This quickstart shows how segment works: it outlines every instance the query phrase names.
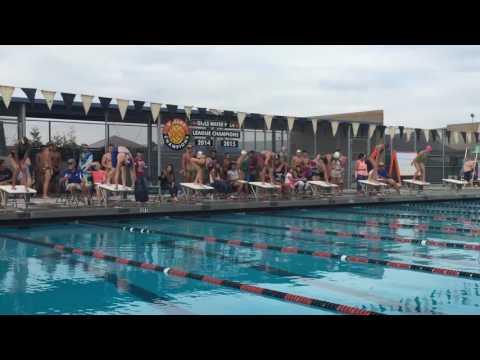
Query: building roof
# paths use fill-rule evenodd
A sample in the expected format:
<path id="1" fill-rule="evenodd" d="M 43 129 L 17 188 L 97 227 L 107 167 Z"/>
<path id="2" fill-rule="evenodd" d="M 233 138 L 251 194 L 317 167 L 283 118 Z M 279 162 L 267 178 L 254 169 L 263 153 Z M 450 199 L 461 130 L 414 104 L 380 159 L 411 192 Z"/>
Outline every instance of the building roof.
<path id="1" fill-rule="evenodd" d="M 354 122 L 369 123 L 374 124 L 383 125 L 384 121 L 384 110 L 373 110 L 371 111 L 356 112 L 339 114 L 322 115 L 310 117 L 311 118 L 322 120 L 335 120 L 349 122 Z"/>

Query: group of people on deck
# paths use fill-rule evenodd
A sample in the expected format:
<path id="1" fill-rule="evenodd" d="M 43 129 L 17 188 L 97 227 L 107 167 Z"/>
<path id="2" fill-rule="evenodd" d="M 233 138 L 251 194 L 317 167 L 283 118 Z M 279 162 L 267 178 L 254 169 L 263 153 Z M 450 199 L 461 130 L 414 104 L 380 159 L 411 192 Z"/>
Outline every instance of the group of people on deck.
<path id="1" fill-rule="evenodd" d="M 87 145 L 82 144 L 78 159 L 71 158 L 66 161 L 66 168 L 62 169 L 62 155 L 53 142 L 42 146 L 36 155 L 33 165 L 30 156 L 32 146 L 27 138 L 22 138 L 8 155 L 10 166 L 6 168 L 4 161 L 0 161 L 0 185 L 11 184 L 14 190 L 17 185 L 23 185 L 29 187 L 35 186 L 43 199 L 49 198 L 49 194 L 55 194 L 61 192 L 81 192 L 85 194 L 93 192 L 100 198 L 99 184 L 113 184 L 117 189 L 120 181 L 122 185 L 127 186 L 127 171 L 130 175 L 131 183 L 137 189 L 147 191 L 147 184 L 145 176 L 145 164 L 142 153 L 137 153 L 134 158 L 128 148 L 121 146 L 110 145 L 107 152 L 103 155 L 101 161 L 94 161 L 93 153 L 89 150 Z"/>

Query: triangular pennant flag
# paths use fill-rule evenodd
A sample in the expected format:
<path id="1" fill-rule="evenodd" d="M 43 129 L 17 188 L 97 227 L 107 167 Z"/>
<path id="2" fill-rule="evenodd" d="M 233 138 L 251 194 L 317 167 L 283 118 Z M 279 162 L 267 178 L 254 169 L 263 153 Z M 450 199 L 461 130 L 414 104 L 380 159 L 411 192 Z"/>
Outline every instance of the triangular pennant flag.
<path id="1" fill-rule="evenodd" d="M 360 123 L 356 122 L 353 122 L 352 125 L 353 133 L 354 137 L 357 137 L 358 133 L 358 128 L 359 130 Z"/>
<path id="2" fill-rule="evenodd" d="M 369 127 L 368 134 L 368 138 L 371 138 L 373 135 L 376 129 L 377 125 L 373 124 L 370 124 Z"/>
<path id="3" fill-rule="evenodd" d="M 437 137 L 438 139 L 438 134 L 437 130 L 431 130 L 432 142 L 436 142 Z"/>
<path id="4" fill-rule="evenodd" d="M 121 117 L 122 120 L 124 120 L 128 107 L 129 101 L 124 99 L 118 99 L 117 97 L 117 103 Z"/>
<path id="5" fill-rule="evenodd" d="M 404 132 L 404 128 L 405 130 L 404 126 L 399 126 L 399 130 L 400 138 L 403 138 Z"/>
<path id="6" fill-rule="evenodd" d="M 189 121 L 191 117 L 192 107 L 192 106 L 184 106 L 184 110 L 187 118 L 188 118 Z"/>
<path id="7" fill-rule="evenodd" d="M 175 116 L 177 111 L 178 107 L 177 105 L 167 104 L 166 106 L 170 115 L 173 116 Z"/>
<path id="8" fill-rule="evenodd" d="M 467 132 L 466 135 L 466 143 L 468 144 L 472 143 L 472 141 L 471 132 Z"/>
<path id="9" fill-rule="evenodd" d="M 99 100 L 101 105 L 104 110 L 108 110 L 111 102 L 112 98 L 103 97 L 99 97 Z"/>
<path id="10" fill-rule="evenodd" d="M 459 136 L 458 132 L 454 131 L 452 133 L 453 137 L 452 135 L 453 144 L 458 144 L 459 142 Z"/>
<path id="11" fill-rule="evenodd" d="M 237 112 L 237 116 L 239 128 L 242 128 L 242 126 L 246 117 L 247 114 L 243 112 Z"/>
<path id="12" fill-rule="evenodd" d="M 318 123 L 318 119 L 312 119 L 312 125 L 314 133 L 315 134 L 317 133 Z"/>
<path id="13" fill-rule="evenodd" d="M 295 120 L 295 117 L 287 117 L 287 122 L 289 131 L 291 131 L 293 128 Z"/>
<path id="14" fill-rule="evenodd" d="M 30 103 L 30 104 L 34 104 L 36 92 L 38 90 L 35 88 L 21 88 L 22 90 L 26 95 Z"/>
<path id="15" fill-rule="evenodd" d="M 85 115 L 87 115 L 90 110 L 90 106 L 92 106 L 93 96 L 94 95 L 81 95 L 83 107 L 83 111 L 85 111 Z"/>
<path id="16" fill-rule="evenodd" d="M 51 110 L 53 105 L 54 97 L 56 93 L 55 91 L 40 90 L 45 99 L 49 110 Z"/>
<path id="17" fill-rule="evenodd" d="M 146 101 L 139 101 L 135 100 L 133 101 L 135 109 L 137 112 L 141 112 L 143 109 L 145 102 Z"/>
<path id="18" fill-rule="evenodd" d="M 466 133 L 466 132 L 461 132 L 461 136 L 465 144 L 466 142 L 467 144 Z"/>
<path id="19" fill-rule="evenodd" d="M 8 108 L 11 101 L 12 96 L 15 89 L 15 87 L 11 86 L 0 86 L 0 94 L 6 107 L 7 108 Z"/>
<path id="20" fill-rule="evenodd" d="M 424 132 L 427 144 L 429 141 L 429 136 L 430 130 L 426 129 L 425 131 L 424 129 Z"/>
<path id="21" fill-rule="evenodd" d="M 474 134 L 475 136 L 475 142 L 478 143 L 479 141 L 480 133 L 479 132 L 475 132 Z"/>
<path id="22" fill-rule="evenodd" d="M 391 139 L 393 139 L 395 135 L 396 129 L 395 127 L 391 126 L 389 127 L 388 128 L 388 133 Z"/>
<path id="23" fill-rule="evenodd" d="M 153 120 L 155 122 L 159 116 L 161 108 L 161 103 L 150 103 L 150 107 Z"/>
<path id="24" fill-rule="evenodd" d="M 73 103 L 75 96 L 75 94 L 67 93 L 63 93 L 62 91 L 61 95 L 64 102 L 66 108 L 69 110 L 72 108 Z"/>
<path id="25" fill-rule="evenodd" d="M 404 130 L 406 138 L 406 142 L 409 142 L 411 137 L 412 131 L 413 130 L 409 128 L 405 128 Z"/>
<path id="26" fill-rule="evenodd" d="M 273 116 L 269 115 L 264 115 L 264 119 L 268 130 L 272 129 L 271 128 L 271 127 Z"/>
<path id="27" fill-rule="evenodd" d="M 331 121 L 332 133 L 333 137 L 335 137 L 337 133 L 339 122 L 340 121 Z"/>

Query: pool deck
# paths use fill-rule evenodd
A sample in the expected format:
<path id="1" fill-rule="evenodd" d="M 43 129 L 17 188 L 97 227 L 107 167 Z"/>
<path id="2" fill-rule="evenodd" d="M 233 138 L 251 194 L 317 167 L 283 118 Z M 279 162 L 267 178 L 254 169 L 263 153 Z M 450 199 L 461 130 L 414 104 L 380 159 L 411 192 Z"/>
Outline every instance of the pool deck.
<path id="1" fill-rule="evenodd" d="M 400 195 L 395 193 L 387 194 L 384 198 L 359 196 L 352 192 L 338 196 L 318 198 L 298 199 L 248 200 L 203 200 L 199 202 L 186 202 L 170 203 L 164 202 L 148 203 L 144 205 L 140 205 L 131 200 L 114 202 L 107 208 L 101 206 L 89 207 L 84 206 L 74 207 L 67 207 L 39 199 L 33 199 L 30 208 L 25 208 L 23 203 L 19 201 L 19 208 L 10 207 L 0 209 L 0 225 L 8 225 L 35 222 L 61 221 L 69 219 L 109 217 L 158 215 L 162 214 L 167 215 L 183 213 L 243 211 L 281 209 L 305 207 L 325 207 L 353 205 L 435 201 L 467 199 L 480 199 L 480 188 L 466 188 L 459 192 L 453 191 L 444 187 L 432 185 L 429 189 L 419 194 L 404 189 Z"/>

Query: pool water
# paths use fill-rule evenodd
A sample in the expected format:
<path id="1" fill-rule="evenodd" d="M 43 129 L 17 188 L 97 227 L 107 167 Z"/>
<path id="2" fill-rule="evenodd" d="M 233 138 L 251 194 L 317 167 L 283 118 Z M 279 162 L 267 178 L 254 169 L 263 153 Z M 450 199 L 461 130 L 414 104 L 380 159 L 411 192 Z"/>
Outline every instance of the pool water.
<path id="1" fill-rule="evenodd" d="M 295 295 L 387 315 L 418 314 L 480 314 L 480 262 L 480 201 L 449 201 L 449 202 L 294 209 L 263 212 L 213 213 L 201 215 L 183 215 L 136 218 L 122 218 L 90 222 L 74 221 L 24 227 L 3 227 L 0 231 L 0 314 L 266 314 L 331 315 L 342 314 L 338 309 L 324 308 L 203 281 L 198 278 L 178 277 L 168 271 L 156 271 L 89 256 L 58 251 L 52 245 L 62 245 L 161 266 Z M 367 263 L 361 260 L 366 258 L 410 265 L 409 269 L 386 266 L 382 263 Z M 330 258 L 316 254 L 332 254 L 341 256 Z M 430 269 L 451 270 L 445 274 Z M 37 243 L 48 243 L 52 246 L 41 246 Z M 21 239 L 34 239 L 34 244 Z M 460 274 L 474 274 L 470 278 Z M 13 233 L 18 239 L 9 238 Z"/>

